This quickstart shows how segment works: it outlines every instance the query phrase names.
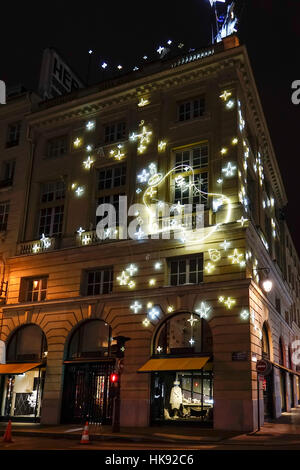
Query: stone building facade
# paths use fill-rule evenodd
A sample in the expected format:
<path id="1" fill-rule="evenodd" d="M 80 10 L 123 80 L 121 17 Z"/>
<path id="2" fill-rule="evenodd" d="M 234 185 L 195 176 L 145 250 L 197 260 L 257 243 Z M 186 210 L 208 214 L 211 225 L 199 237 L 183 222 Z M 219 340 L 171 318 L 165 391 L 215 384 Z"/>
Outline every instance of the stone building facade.
<path id="1" fill-rule="evenodd" d="M 34 106 L 26 117 L 27 147 L 20 149 L 20 173 L 28 175 L 18 197 L 18 237 L 4 240 L 12 247 L 6 262 L 5 279 L 8 283 L 7 295 L 2 305 L 1 339 L 6 345 L 6 364 L 1 365 L 1 419 L 39 420 L 43 423 L 81 422 L 87 417 L 109 424 L 112 418 L 110 374 L 120 363 L 116 357 L 116 336 L 130 337 L 122 349 L 121 372 L 121 426 L 144 426 L 159 423 L 210 425 L 217 429 L 252 431 L 265 419 L 278 417 L 282 412 L 298 405 L 299 385 L 294 343 L 299 337 L 299 261 L 282 215 L 287 199 L 245 47 L 239 45 L 236 37 L 229 37 L 220 44 L 176 59 L 152 64 L 140 71 Z M 169 203 L 172 211 L 165 219 L 180 237 L 163 239 L 159 221 L 147 239 L 144 220 L 135 208 L 130 214 L 129 222 L 139 219 L 133 239 L 125 238 L 122 220 L 114 230 L 105 230 L 100 241 L 95 230 L 102 216 L 95 211 L 100 204 L 111 203 L 120 214 L 119 197 L 126 195 L 128 208 L 133 204 Z M 202 205 L 202 228 L 195 232 L 184 227 L 178 215 L 182 204 Z M 262 381 L 257 381 L 256 360 L 267 358 L 271 364 L 270 374 Z M 268 276 L 273 282 L 272 290 L 266 293 L 262 285 Z M 11 194 L 17 193 L 17 181 Z"/>

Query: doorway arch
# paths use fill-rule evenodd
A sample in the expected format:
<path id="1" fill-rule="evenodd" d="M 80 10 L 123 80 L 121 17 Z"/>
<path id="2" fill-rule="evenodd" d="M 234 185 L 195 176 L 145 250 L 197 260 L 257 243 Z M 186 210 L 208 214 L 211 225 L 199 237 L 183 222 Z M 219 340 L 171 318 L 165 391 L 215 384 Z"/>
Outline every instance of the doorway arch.
<path id="1" fill-rule="evenodd" d="M 104 320 L 98 319 L 91 319 L 82 322 L 73 330 L 66 344 L 66 358 L 65 363 L 62 414 L 61 421 L 67 423 L 84 423 L 87 419 L 92 423 L 111 424 L 112 404 L 109 379 L 110 374 L 114 371 L 115 361 L 111 356 L 111 327 Z"/>

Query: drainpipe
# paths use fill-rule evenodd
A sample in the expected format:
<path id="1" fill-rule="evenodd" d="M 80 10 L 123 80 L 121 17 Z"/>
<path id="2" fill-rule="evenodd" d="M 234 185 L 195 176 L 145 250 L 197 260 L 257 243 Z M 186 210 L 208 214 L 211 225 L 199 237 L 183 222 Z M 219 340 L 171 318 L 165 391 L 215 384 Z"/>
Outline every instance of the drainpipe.
<path id="1" fill-rule="evenodd" d="M 24 216 L 23 221 L 20 232 L 19 233 L 19 238 L 18 242 L 26 240 L 25 239 L 25 238 L 27 223 L 29 208 L 29 202 L 30 192 L 32 180 L 33 167 L 34 157 L 35 145 L 31 136 L 30 137 L 31 131 L 31 129 L 28 125 L 26 132 L 26 140 L 29 142 L 30 146 L 30 155 L 27 175 L 26 179 L 27 181 L 24 200 L 25 200 L 24 212 Z"/>

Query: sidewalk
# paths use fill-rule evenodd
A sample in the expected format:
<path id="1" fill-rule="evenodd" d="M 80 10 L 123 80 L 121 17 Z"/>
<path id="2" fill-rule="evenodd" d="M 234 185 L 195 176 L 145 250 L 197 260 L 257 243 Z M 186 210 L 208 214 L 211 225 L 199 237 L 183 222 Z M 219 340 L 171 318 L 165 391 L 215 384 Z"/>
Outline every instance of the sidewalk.
<path id="1" fill-rule="evenodd" d="M 191 445 L 211 444 L 222 445 L 257 445 L 265 446 L 271 444 L 274 448 L 290 444 L 300 446 L 300 407 L 288 413 L 284 413 L 280 418 L 272 422 L 265 423 L 259 432 L 245 434 L 245 433 L 184 426 L 160 426 L 140 428 L 121 428 L 120 433 L 112 433 L 111 425 L 101 426 L 89 425 L 89 433 L 91 441 L 97 441 L 106 440 L 110 441 L 147 442 L 156 442 L 177 443 Z M 12 434 L 16 436 L 60 438 L 77 440 L 79 441 L 81 437 L 83 426 L 79 425 L 66 425 L 48 426 L 36 424 L 12 423 Z M 0 434 L 4 435 L 5 428 L 7 423 L 0 423 Z"/>
<path id="2" fill-rule="evenodd" d="M 101 426 L 89 425 L 89 432 L 90 440 L 122 440 L 134 442 L 182 442 L 186 442 L 190 444 L 211 443 L 216 443 L 234 437 L 241 433 L 227 431 L 221 431 L 192 427 L 167 426 L 139 428 L 121 428 L 119 433 L 112 433 L 111 426 Z M 12 434 L 17 436 L 38 437 L 64 438 L 80 440 L 83 428 L 81 425 L 69 425 L 47 426 L 36 424 L 12 423 Z M 0 434 L 4 433 L 7 423 L 0 423 Z"/>

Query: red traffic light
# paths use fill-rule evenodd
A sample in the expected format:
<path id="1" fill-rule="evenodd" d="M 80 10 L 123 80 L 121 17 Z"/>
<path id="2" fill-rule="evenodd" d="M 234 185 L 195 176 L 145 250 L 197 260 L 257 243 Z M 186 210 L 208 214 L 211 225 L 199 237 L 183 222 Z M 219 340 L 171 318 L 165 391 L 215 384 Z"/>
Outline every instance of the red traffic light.
<path id="1" fill-rule="evenodd" d="M 110 378 L 109 378 L 111 383 L 117 383 L 119 379 L 119 375 L 116 373 L 112 373 L 110 374 Z"/>

